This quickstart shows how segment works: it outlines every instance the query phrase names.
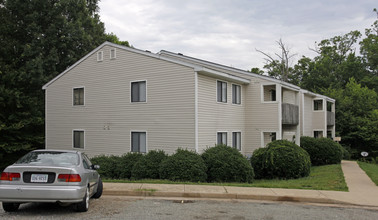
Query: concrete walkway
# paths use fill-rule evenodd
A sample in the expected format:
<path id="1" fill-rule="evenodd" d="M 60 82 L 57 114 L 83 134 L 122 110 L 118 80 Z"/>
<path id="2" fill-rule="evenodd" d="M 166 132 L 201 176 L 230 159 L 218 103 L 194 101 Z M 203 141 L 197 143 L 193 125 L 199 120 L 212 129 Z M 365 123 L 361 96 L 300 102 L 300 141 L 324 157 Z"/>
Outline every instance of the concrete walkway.
<path id="1" fill-rule="evenodd" d="M 342 167 L 349 190 L 348 192 L 317 190 L 286 189 L 274 188 L 242 187 L 220 186 L 194 185 L 176 184 L 154 184 L 132 183 L 104 183 L 104 195 L 131 196 L 169 197 L 200 198 L 243 199 L 279 201 L 307 202 L 312 203 L 343 204 L 374 207 L 378 209 L 378 188 L 363 171 L 359 167 L 357 163 L 352 161 L 342 161 Z"/>

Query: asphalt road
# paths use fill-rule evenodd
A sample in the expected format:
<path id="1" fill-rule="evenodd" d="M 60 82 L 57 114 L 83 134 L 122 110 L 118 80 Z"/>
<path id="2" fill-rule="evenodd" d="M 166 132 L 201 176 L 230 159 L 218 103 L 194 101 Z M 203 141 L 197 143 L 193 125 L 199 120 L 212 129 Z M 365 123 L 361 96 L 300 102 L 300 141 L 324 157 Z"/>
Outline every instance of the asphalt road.
<path id="1" fill-rule="evenodd" d="M 358 220 L 369 219 L 378 219 L 378 210 L 374 210 L 361 208 L 341 207 L 332 207 L 309 205 L 294 203 L 276 203 L 257 201 L 231 200 L 187 200 L 183 202 L 177 198 L 167 199 L 135 198 L 111 196 L 104 196 L 97 200 L 91 200 L 90 208 L 88 212 L 84 213 L 78 213 L 73 211 L 72 207 L 62 207 L 56 204 L 22 204 L 18 212 L 12 213 L 6 213 L 0 207 L 0 219 L 101 219 L 173 219 L 177 220 L 184 219 L 232 219 L 236 220 L 249 219 L 253 219 L 272 220 L 277 219 L 287 220 L 304 219 L 326 219 L 339 220 L 354 219 Z"/>

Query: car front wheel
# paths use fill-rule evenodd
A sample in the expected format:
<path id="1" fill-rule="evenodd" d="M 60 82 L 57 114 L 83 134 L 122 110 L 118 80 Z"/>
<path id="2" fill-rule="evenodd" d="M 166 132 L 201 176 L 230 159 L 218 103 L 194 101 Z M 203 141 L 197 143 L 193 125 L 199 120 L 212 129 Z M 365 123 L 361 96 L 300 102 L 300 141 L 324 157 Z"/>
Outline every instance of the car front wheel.
<path id="1" fill-rule="evenodd" d="M 76 210 L 79 212 L 84 212 L 88 211 L 89 207 L 89 200 L 90 198 L 89 187 L 87 187 L 85 195 L 83 199 L 80 203 L 76 204 Z"/>
<path id="2" fill-rule="evenodd" d="M 4 210 L 4 211 L 9 212 L 13 212 L 17 211 L 20 205 L 19 203 L 10 203 L 4 202 L 3 201 L 2 206 Z"/>

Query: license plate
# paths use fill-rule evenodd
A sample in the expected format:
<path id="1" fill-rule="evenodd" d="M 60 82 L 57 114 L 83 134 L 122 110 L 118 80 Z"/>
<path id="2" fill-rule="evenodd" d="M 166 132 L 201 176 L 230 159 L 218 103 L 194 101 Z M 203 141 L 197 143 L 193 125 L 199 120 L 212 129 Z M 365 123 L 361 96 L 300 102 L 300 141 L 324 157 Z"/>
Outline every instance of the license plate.
<path id="1" fill-rule="evenodd" d="M 48 174 L 32 174 L 31 177 L 31 182 L 38 183 L 46 183 L 48 180 Z"/>

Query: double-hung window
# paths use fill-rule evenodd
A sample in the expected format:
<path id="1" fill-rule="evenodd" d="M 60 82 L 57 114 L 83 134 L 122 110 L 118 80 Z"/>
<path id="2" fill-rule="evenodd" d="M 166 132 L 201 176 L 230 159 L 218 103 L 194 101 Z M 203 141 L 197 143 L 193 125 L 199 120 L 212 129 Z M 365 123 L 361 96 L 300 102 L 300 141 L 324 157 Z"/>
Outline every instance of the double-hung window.
<path id="1" fill-rule="evenodd" d="M 241 87 L 242 86 L 233 84 L 232 87 L 232 103 L 235 104 L 241 104 Z"/>
<path id="2" fill-rule="evenodd" d="M 217 135 L 217 145 L 219 145 L 224 144 L 222 145 L 227 145 L 227 132 L 218 132 Z"/>
<path id="3" fill-rule="evenodd" d="M 131 85 L 131 102 L 146 102 L 146 81 L 141 81 L 137 82 L 132 82 Z"/>
<path id="4" fill-rule="evenodd" d="M 74 88 L 73 91 L 73 105 L 84 105 L 84 88 Z"/>
<path id="5" fill-rule="evenodd" d="M 146 132 L 131 132 L 131 151 L 134 152 L 146 153 Z"/>
<path id="6" fill-rule="evenodd" d="M 241 132 L 232 132 L 232 147 L 240 151 L 241 149 Z"/>
<path id="7" fill-rule="evenodd" d="M 74 130 L 73 133 L 73 148 L 79 148 L 84 149 L 84 140 L 85 136 L 84 135 L 84 131 L 82 130 Z"/>
<path id="8" fill-rule="evenodd" d="M 220 102 L 227 103 L 227 83 L 222 81 L 217 81 L 217 101 Z"/>

